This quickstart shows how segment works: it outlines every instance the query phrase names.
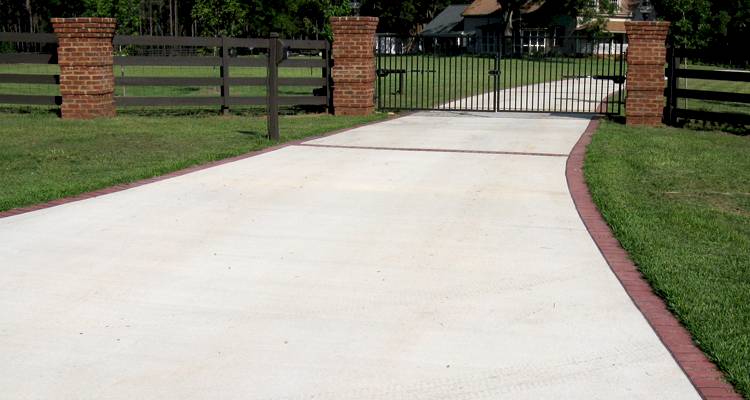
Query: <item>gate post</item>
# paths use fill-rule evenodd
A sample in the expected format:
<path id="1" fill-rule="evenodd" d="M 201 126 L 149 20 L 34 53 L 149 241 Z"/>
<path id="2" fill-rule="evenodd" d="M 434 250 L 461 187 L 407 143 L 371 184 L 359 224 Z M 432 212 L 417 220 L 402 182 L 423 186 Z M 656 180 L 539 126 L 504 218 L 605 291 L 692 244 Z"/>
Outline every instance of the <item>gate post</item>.
<path id="1" fill-rule="evenodd" d="M 378 17 L 330 17 L 333 34 L 333 46 L 332 50 L 334 62 L 332 71 L 333 83 L 333 102 L 335 115 L 367 115 L 373 113 L 375 106 L 374 99 L 376 78 L 375 73 L 375 56 L 374 52 L 375 34 L 378 22 Z"/>
<path id="2" fill-rule="evenodd" d="M 670 23 L 665 21 L 626 21 L 625 26 L 628 39 L 627 60 L 628 67 L 626 85 L 626 125 L 645 125 L 656 126 L 662 123 L 665 105 L 664 101 L 666 48 L 666 40 Z"/>
<path id="3" fill-rule="evenodd" d="M 113 41 L 116 21 L 112 18 L 52 18 L 52 24 L 58 40 L 58 62 L 60 69 L 60 90 L 62 98 L 61 114 L 63 119 L 88 119 L 100 117 L 112 117 L 116 115 L 114 100 Z"/>
<path id="4" fill-rule="evenodd" d="M 272 31 L 268 42 L 267 79 L 267 122 L 269 139 L 277 141 L 280 140 L 279 125 L 279 103 L 278 65 L 281 60 L 283 50 L 281 47 L 280 35 Z"/>

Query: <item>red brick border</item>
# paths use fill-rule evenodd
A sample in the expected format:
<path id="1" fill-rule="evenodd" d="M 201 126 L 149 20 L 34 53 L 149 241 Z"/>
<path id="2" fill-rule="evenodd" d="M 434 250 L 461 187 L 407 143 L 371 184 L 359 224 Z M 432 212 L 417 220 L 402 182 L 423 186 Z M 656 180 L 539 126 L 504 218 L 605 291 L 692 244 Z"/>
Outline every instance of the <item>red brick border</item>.
<path id="1" fill-rule="evenodd" d="M 655 294 L 617 240 L 594 204 L 584 178 L 583 166 L 586 149 L 599 125 L 599 118 L 594 118 L 590 123 L 571 152 L 566 164 L 566 176 L 569 190 L 578 212 L 592 238 L 615 275 L 633 302 L 644 316 L 652 328 L 699 393 L 704 399 L 719 400 L 742 400 L 741 396 L 724 380 L 723 375 L 717 368 L 693 342 L 689 333 L 670 312 L 662 299 Z"/>
<path id="2" fill-rule="evenodd" d="M 287 147 L 301 144 L 307 141 L 313 140 L 329 136 L 365 126 L 403 117 L 413 113 L 401 113 L 384 119 L 368 122 L 345 128 L 339 129 L 322 134 L 279 144 L 274 146 L 233 157 L 205 163 L 189 167 L 162 175 L 150 178 L 141 179 L 134 182 L 115 185 L 97 190 L 33 205 L 16 208 L 0 212 L 0 218 L 5 218 L 17 215 L 92 198 L 125 190 L 136 187 L 184 175 L 194 172 L 260 155 Z"/>
<path id="3" fill-rule="evenodd" d="M 595 117 L 590 123 L 572 150 L 566 163 L 566 177 L 569 190 L 578 213 L 595 243 L 626 292 L 702 397 L 711 400 L 742 400 L 741 396 L 735 392 L 732 386 L 725 381 L 722 374 L 716 367 L 693 342 L 689 333 L 667 309 L 663 300 L 653 293 L 650 287 L 612 233 L 605 221 L 594 204 L 584 178 L 583 166 L 586 149 L 599 125 L 600 117 Z M 4 218 L 116 192 L 176 177 L 220 165 L 256 156 L 309 141 L 411 114 L 407 112 L 388 119 L 370 122 L 329 132 L 324 134 L 288 142 L 238 156 L 194 166 L 156 177 L 139 180 L 48 202 L 9 210 L 0 213 L 0 218 Z"/>

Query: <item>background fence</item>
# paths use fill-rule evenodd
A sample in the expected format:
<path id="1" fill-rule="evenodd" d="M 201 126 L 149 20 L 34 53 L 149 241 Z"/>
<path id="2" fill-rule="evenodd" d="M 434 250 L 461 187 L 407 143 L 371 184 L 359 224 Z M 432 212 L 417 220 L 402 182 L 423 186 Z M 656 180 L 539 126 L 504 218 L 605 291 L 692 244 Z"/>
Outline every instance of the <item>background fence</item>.
<path id="1" fill-rule="evenodd" d="M 140 36 L 115 36 L 113 42 L 114 48 L 115 102 L 118 107 L 172 107 L 176 106 L 213 107 L 226 111 L 233 107 L 310 106 L 331 110 L 331 55 L 329 42 L 322 40 L 282 40 L 276 37 L 261 38 Z M 61 105 L 59 91 L 59 70 L 56 64 L 56 38 L 54 34 L 0 33 L 0 43 L 5 43 L 0 54 L 0 104 Z M 36 46 L 21 46 L 33 42 Z"/>
<path id="2" fill-rule="evenodd" d="M 52 106 L 59 106 L 62 101 L 59 90 L 59 68 L 57 64 L 57 37 L 53 34 L 10 33 L 0 32 L 0 77 L 0 104 L 22 104 Z"/>
<path id="3" fill-rule="evenodd" d="M 666 71 L 668 82 L 665 92 L 666 97 L 665 120 L 671 124 L 676 124 L 683 120 L 692 120 L 707 121 L 737 125 L 750 125 L 750 70 L 745 68 L 702 61 L 703 51 L 677 48 L 673 46 L 668 49 L 668 67 Z"/>

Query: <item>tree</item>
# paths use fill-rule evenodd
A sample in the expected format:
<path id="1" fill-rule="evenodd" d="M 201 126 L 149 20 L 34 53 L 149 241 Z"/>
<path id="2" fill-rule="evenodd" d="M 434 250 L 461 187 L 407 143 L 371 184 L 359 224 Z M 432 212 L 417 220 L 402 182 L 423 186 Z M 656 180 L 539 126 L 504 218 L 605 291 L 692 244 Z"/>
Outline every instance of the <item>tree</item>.
<path id="1" fill-rule="evenodd" d="M 329 19 L 334 16 L 343 16 L 351 14 L 351 8 L 348 1 L 322 0 L 304 0 L 300 3 L 297 15 L 301 16 L 302 32 L 305 36 L 315 38 L 324 38 L 332 41 L 332 34 Z"/>
<path id="2" fill-rule="evenodd" d="M 716 28 L 713 24 L 711 13 L 711 5 L 710 0 L 656 0 L 654 3 L 658 14 L 661 18 L 671 22 L 671 32 L 676 43 L 680 46 L 698 48 L 706 47 L 714 34 Z"/>
<path id="3" fill-rule="evenodd" d="M 219 36 L 223 35 L 232 36 L 241 36 L 249 11 L 248 5 L 238 0 L 197 0 L 192 9 L 191 15 L 195 20 L 199 27 L 199 32 L 204 35 L 213 36 Z"/>
<path id="4" fill-rule="evenodd" d="M 385 32 L 394 33 L 402 35 L 413 35 L 418 33 L 419 28 L 431 20 L 448 5 L 466 3 L 466 1 L 456 0 L 363 0 L 361 7 L 361 15 L 367 15 L 378 16 L 380 19 L 378 30 Z"/>
<path id="5" fill-rule="evenodd" d="M 468 0 L 407 0 L 403 1 L 391 0 L 364 0 L 361 9 L 362 15 L 374 15 L 380 17 L 379 30 L 402 35 L 413 35 L 417 34 L 422 25 L 430 21 L 437 14 L 450 4 L 466 4 Z M 553 8 L 561 14 L 580 18 L 585 21 L 593 28 L 600 27 L 603 23 L 602 15 L 613 12 L 613 6 L 609 0 L 597 0 L 593 2 L 589 0 L 529 0 L 497 0 L 501 10 L 507 10 L 503 15 L 504 32 L 510 35 L 512 31 L 520 28 L 518 22 L 522 9 L 535 3 L 544 3 L 545 7 Z"/>
<path id="6" fill-rule="evenodd" d="M 120 34 L 131 34 L 139 32 L 141 21 L 139 12 L 140 0 L 84 0 L 84 6 L 86 11 L 82 14 L 85 16 L 102 17 L 111 17 L 117 19 L 117 32 Z"/>
<path id="7" fill-rule="evenodd" d="M 659 17 L 672 23 L 671 33 L 676 45 L 689 48 L 706 50 L 706 56 L 727 60 L 731 58 L 743 64 L 748 63 L 748 52 L 741 50 L 746 47 L 745 39 L 750 35 L 750 0 L 653 0 Z"/>

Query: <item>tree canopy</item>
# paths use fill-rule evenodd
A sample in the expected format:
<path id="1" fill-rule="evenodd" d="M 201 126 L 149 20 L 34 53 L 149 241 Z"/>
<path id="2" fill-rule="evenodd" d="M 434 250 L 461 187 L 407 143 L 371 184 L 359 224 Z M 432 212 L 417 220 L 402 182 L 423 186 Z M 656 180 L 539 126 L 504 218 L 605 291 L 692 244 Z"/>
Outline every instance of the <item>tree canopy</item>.
<path id="1" fill-rule="evenodd" d="M 4 0 L 0 12 L 0 31 L 43 32 L 52 30 L 48 21 L 53 17 L 92 16 L 106 16 L 118 18 L 118 33 L 148 35 L 209 35 L 264 36 L 273 31 L 280 32 L 284 37 L 307 38 L 330 38 L 328 17 L 351 14 L 350 0 L 72 0 Z M 743 40 L 750 35 L 750 0 L 652 0 L 661 19 L 672 21 L 672 34 L 679 45 L 724 52 L 739 52 L 744 46 Z M 361 0 L 361 14 L 381 17 L 379 30 L 403 34 L 413 34 L 449 4 L 467 4 L 471 0 Z M 564 13 L 582 18 L 594 18 L 596 11 L 590 0 L 546 0 Z M 516 10 L 529 0 L 498 0 L 505 9 Z M 609 0 L 598 0 L 603 5 L 611 4 Z"/>

